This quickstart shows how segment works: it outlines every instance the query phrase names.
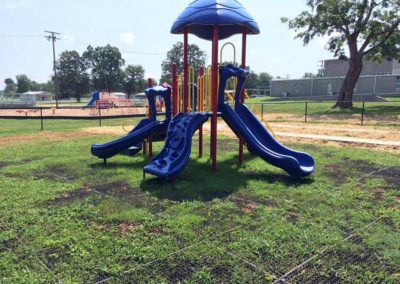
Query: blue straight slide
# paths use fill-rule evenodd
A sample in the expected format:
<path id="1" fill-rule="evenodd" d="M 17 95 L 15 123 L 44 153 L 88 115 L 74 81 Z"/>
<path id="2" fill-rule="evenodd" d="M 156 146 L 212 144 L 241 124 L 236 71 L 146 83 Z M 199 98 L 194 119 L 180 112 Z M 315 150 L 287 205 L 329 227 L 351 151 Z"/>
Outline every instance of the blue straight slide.
<path id="1" fill-rule="evenodd" d="M 100 95 L 98 91 L 96 91 L 92 94 L 92 98 L 91 99 L 85 107 L 87 108 L 89 107 L 93 107 L 96 101 L 100 99 Z"/>
<path id="2" fill-rule="evenodd" d="M 221 113 L 222 117 L 238 137 L 242 137 L 246 143 L 249 149 L 252 153 L 257 155 L 267 162 L 286 171 L 291 176 L 298 178 L 306 177 L 312 174 L 315 169 L 315 164 L 314 160 L 309 154 L 295 151 L 284 146 L 278 142 L 252 112 L 244 104 L 240 103 L 240 95 L 245 83 L 247 75 L 247 70 L 230 65 L 230 66 L 220 68 L 220 75 L 219 104 L 218 108 Z M 224 103 L 224 92 L 226 81 L 233 76 L 238 77 L 238 85 L 236 89 L 235 100 L 235 111 L 228 104 Z"/>
<path id="3" fill-rule="evenodd" d="M 150 164 L 144 167 L 144 172 L 167 179 L 167 180 L 176 176 L 184 169 L 188 162 L 190 157 L 192 144 L 192 136 L 199 127 L 208 120 L 210 114 L 197 112 L 191 112 L 187 113 L 181 113 L 174 117 L 170 123 L 167 134 L 167 139 L 163 150 L 155 157 L 151 160 Z"/>
<path id="4" fill-rule="evenodd" d="M 103 144 L 94 144 L 91 148 L 91 153 L 96 156 L 103 159 L 106 163 L 106 159 L 111 157 L 119 153 L 126 153 L 131 156 L 135 154 L 141 150 L 143 140 L 154 134 L 161 134 L 165 137 L 171 117 L 171 87 L 162 85 L 149 88 L 145 90 L 146 95 L 149 102 L 150 114 L 150 118 L 144 119 L 126 136 L 111 142 Z M 165 102 L 165 120 L 159 122 L 157 119 L 156 100 L 157 95 L 163 98 Z"/>

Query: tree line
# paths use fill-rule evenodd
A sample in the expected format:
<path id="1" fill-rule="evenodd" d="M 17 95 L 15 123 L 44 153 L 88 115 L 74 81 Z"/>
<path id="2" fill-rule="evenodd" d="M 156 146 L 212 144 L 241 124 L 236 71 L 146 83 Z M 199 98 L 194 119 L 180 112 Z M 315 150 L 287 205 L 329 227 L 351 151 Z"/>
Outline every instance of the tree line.
<path id="1" fill-rule="evenodd" d="M 129 65 L 125 66 L 125 62 L 119 49 L 110 45 L 95 47 L 89 45 L 82 54 L 75 50 L 67 51 L 63 51 L 59 56 L 56 62 L 57 77 L 60 91 L 59 98 L 76 98 L 79 102 L 83 96 L 94 90 L 107 91 L 122 92 L 126 93 L 129 97 L 136 93 L 141 92 L 146 88 L 147 82 L 145 78 L 145 69 L 140 65 Z M 29 91 L 46 91 L 56 93 L 54 76 L 46 83 L 41 84 L 29 79 L 27 75 L 23 74 L 16 76 L 16 81 L 9 77 L 5 81 L 5 93 L 23 93 Z M 183 43 L 178 41 L 167 53 L 166 59 L 161 63 L 162 73 L 160 80 L 162 82 L 172 83 L 172 65 L 177 63 L 177 70 L 178 74 L 183 73 Z M 201 66 L 205 66 L 207 53 L 194 44 L 189 45 L 189 64 L 195 69 L 195 79 L 199 74 L 199 70 Z M 261 87 L 268 87 L 272 76 L 265 72 L 258 74 L 251 70 L 247 84 L 247 88 L 254 89 Z M 156 84 L 157 82 L 154 78 L 152 83 Z"/>
<path id="2" fill-rule="evenodd" d="M 79 102 L 82 95 L 94 90 L 121 92 L 125 92 L 129 97 L 135 93 L 141 92 L 146 86 L 145 73 L 145 69 L 140 65 L 128 65 L 124 68 L 125 62 L 119 49 L 110 45 L 95 47 L 89 45 L 85 51 L 81 55 L 76 51 L 65 51 L 61 53 L 57 62 L 58 79 L 60 87 L 61 97 L 75 97 Z"/>
<path id="3" fill-rule="evenodd" d="M 133 94 L 141 92 L 145 89 L 147 82 L 145 79 L 145 69 L 140 65 L 128 65 L 124 67 L 125 62 L 118 48 L 110 45 L 95 47 L 89 45 L 85 51 L 80 55 L 78 51 L 63 51 L 59 56 L 56 63 L 57 77 L 60 91 L 59 98 L 76 98 L 79 102 L 83 96 L 94 90 L 107 91 L 122 92 L 126 93 L 129 97 Z M 29 91 L 47 91 L 55 93 L 56 91 L 54 76 L 46 83 L 41 84 L 29 79 L 26 74 L 16 75 L 16 80 L 7 77 L 4 82 L 6 86 L 4 90 L 5 93 L 23 93 Z"/>

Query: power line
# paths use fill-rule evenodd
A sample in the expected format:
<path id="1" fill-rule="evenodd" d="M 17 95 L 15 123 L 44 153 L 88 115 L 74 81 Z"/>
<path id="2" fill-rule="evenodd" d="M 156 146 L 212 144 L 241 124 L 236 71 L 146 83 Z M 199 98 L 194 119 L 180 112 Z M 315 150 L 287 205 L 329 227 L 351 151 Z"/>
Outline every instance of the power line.
<path id="1" fill-rule="evenodd" d="M 61 34 L 53 31 L 46 31 L 44 32 L 49 34 L 50 35 L 46 35 L 45 38 L 52 42 L 53 56 L 53 66 L 55 83 L 56 91 L 56 108 L 58 108 L 58 98 L 60 93 L 60 89 L 57 74 L 56 62 L 55 47 L 55 42 L 61 39 L 56 36 Z"/>
<path id="2" fill-rule="evenodd" d="M 153 56 L 164 55 L 167 53 L 163 52 L 153 52 L 137 51 L 127 50 L 119 49 L 120 52 L 129 54 L 138 55 L 144 55 Z M 95 45 L 93 43 L 89 43 L 77 41 L 75 39 L 75 43 L 81 46 L 87 47 L 88 46 L 90 45 L 93 46 Z"/>
<path id="3" fill-rule="evenodd" d="M 43 36 L 39 35 L 0 35 L 0 38 L 40 38 Z"/>

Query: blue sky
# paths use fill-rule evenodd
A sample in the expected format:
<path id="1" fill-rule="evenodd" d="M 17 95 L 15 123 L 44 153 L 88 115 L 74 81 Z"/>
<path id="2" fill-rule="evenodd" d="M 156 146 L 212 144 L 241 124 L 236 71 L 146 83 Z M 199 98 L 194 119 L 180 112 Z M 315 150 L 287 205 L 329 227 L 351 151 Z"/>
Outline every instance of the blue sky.
<path id="1" fill-rule="evenodd" d="M 140 0 L 120 0 L 116 1 L 104 0 L 0 0 L 0 90 L 4 87 L 4 79 L 19 74 L 27 74 L 30 78 L 40 82 L 47 82 L 52 72 L 52 55 L 51 44 L 44 37 L 44 30 L 61 32 L 61 39 L 56 45 L 57 55 L 64 50 L 76 50 L 82 53 L 89 44 L 96 46 L 110 44 L 120 49 L 127 64 L 142 64 L 146 70 L 146 75 L 159 79 L 161 72 L 161 62 L 166 56 L 166 52 L 178 41 L 182 41 L 182 36 L 170 34 L 170 28 L 177 17 L 192 0 L 171 1 L 163 0 L 144 1 Z M 299 77 L 306 72 L 316 72 L 319 60 L 332 58 L 331 54 L 324 49 L 326 38 L 318 39 L 305 48 L 300 40 L 293 40 L 294 33 L 279 21 L 282 16 L 293 17 L 306 8 L 303 0 L 282 0 L 278 1 L 242 0 L 241 2 L 257 21 L 261 30 L 261 35 L 249 36 L 248 40 L 247 63 L 255 72 L 267 72 L 275 76 L 286 77 L 289 73 L 291 78 Z M 189 36 L 190 42 L 197 44 L 209 54 L 211 50 L 211 43 L 193 36 Z M 240 52 L 240 36 L 235 36 L 227 40 L 234 43 Z M 233 58 L 231 53 L 228 49 L 224 57 Z M 210 62 L 210 56 L 206 59 Z"/>

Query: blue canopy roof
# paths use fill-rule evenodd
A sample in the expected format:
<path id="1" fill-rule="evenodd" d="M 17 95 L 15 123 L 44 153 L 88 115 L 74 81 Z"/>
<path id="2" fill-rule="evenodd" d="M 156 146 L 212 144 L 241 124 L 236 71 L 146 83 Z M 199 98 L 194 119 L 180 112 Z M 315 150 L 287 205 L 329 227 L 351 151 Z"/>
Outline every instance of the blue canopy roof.
<path id="1" fill-rule="evenodd" d="M 253 18 L 239 2 L 235 0 L 196 0 L 189 5 L 179 16 L 171 28 L 171 33 L 176 34 L 183 34 L 185 26 L 188 28 L 188 32 L 206 40 L 212 40 L 213 34 L 213 26 L 219 26 L 219 39 L 225 39 L 235 34 L 242 34 L 245 27 L 247 34 L 259 34 L 260 32 L 257 22 Z"/>

